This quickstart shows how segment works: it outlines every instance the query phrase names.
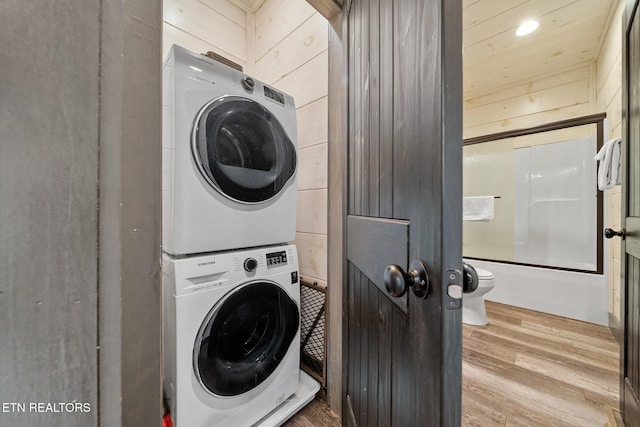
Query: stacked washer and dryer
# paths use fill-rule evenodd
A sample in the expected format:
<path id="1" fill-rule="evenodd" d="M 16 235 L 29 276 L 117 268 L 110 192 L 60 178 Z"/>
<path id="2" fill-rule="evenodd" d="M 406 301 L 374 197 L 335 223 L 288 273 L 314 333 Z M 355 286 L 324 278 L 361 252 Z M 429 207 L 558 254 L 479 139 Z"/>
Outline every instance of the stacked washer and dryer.
<path id="1" fill-rule="evenodd" d="M 307 377 L 299 369 L 300 288 L 296 247 L 285 243 L 295 240 L 296 206 L 296 116 L 293 98 L 221 63 L 174 45 L 165 63 L 163 77 L 163 328 L 164 393 L 176 427 L 276 425 L 289 416 L 284 409 L 303 405 L 313 397 L 318 387 L 300 382 Z M 304 394 L 303 402 L 296 403 L 295 395 Z"/>

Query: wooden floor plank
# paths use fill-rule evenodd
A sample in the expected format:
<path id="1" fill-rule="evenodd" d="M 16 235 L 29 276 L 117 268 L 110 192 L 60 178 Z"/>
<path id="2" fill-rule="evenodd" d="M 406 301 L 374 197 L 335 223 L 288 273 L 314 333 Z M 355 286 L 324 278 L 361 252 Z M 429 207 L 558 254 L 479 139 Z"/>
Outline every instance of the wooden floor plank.
<path id="1" fill-rule="evenodd" d="M 550 426 L 565 425 L 580 426 L 603 425 L 607 419 L 605 412 L 598 410 L 586 402 L 582 393 L 567 393 L 568 389 L 562 387 L 550 388 L 541 381 L 531 380 L 531 375 L 527 376 L 527 382 L 516 376 L 506 376 L 503 370 L 489 369 L 485 366 L 480 366 L 467 362 L 463 362 L 463 413 L 465 409 L 467 397 L 465 391 L 466 382 L 473 381 L 476 389 L 480 390 L 484 387 L 486 392 L 489 387 L 495 398 L 495 406 L 510 419 L 517 415 L 535 416 L 544 419 L 545 423 L 540 425 Z"/>
<path id="2" fill-rule="evenodd" d="M 463 400 L 462 427 L 518 426 L 539 427 L 574 427 L 603 426 L 610 421 L 611 407 L 618 407 L 618 379 L 619 353 L 618 344 L 608 328 L 525 309 L 487 301 L 489 324 L 485 326 L 463 325 Z M 288 427 L 336 427 L 341 425 L 340 420 L 330 409 L 324 399 L 317 399 L 284 425 Z"/>
<path id="3" fill-rule="evenodd" d="M 552 329 L 546 328 L 538 328 L 536 324 L 529 321 L 524 322 L 519 326 L 512 323 L 506 324 L 499 320 L 494 320 L 492 315 L 491 324 L 482 328 L 474 329 L 470 336 L 481 334 L 502 338 L 513 342 L 513 347 L 516 351 L 541 353 L 540 352 L 555 354 L 559 356 L 573 359 L 579 362 L 586 363 L 598 368 L 618 369 L 618 346 L 610 331 L 607 339 L 596 339 L 592 337 L 580 337 L 569 331 L 564 335 L 556 328 Z M 599 331 L 601 327 L 593 324 L 594 331 Z M 503 344 L 494 344 L 498 352 Z M 559 322 L 564 322 L 564 318 L 558 317 Z"/>
<path id="4" fill-rule="evenodd" d="M 491 397 L 484 393 L 481 388 L 474 388 L 472 383 L 469 382 L 465 391 L 467 398 L 466 409 L 462 415 L 462 423 L 466 426 L 481 427 L 494 425 L 499 426 L 505 425 L 506 421 L 506 416 L 495 404 Z"/>
<path id="5" fill-rule="evenodd" d="M 602 426 L 608 422 L 607 405 L 616 406 L 618 398 L 618 345 L 608 328 L 600 326 L 502 304 L 487 302 L 489 324 L 483 327 L 464 325 L 463 342 L 463 414 L 476 412 L 483 409 L 472 401 L 480 396 L 493 399 L 496 405 L 483 416 L 491 416 L 496 409 L 505 417 L 505 422 L 487 423 L 486 426 Z M 466 421 L 476 416 L 463 416 L 463 426 L 472 426 L 476 424 Z M 515 352 L 515 360 L 510 359 Z"/>
<path id="6" fill-rule="evenodd" d="M 330 408 L 326 401 L 325 397 L 320 393 L 316 398 L 298 413 L 285 423 L 284 426 L 289 427 L 338 427 L 342 425 L 340 419 Z"/>
<path id="7" fill-rule="evenodd" d="M 597 390 L 603 395 L 616 400 L 618 396 L 618 384 L 615 372 L 603 369 L 591 368 L 584 369 L 584 366 L 571 365 L 570 363 L 563 363 L 526 354 L 517 354 L 515 365 L 531 372 L 535 372 L 548 378 L 552 378 L 557 382 L 562 382 L 566 384 L 570 384 L 587 391 L 592 390 Z M 609 400 L 603 403 L 611 404 Z"/>
<path id="8" fill-rule="evenodd" d="M 511 364 L 506 364 L 481 354 L 476 354 L 466 353 L 467 357 L 463 362 L 463 390 L 465 380 L 472 380 L 472 372 L 478 372 L 478 379 L 479 383 L 476 387 L 483 387 L 487 393 L 487 382 L 482 380 L 482 374 L 495 376 L 503 378 L 516 384 L 523 384 L 529 387 L 533 387 L 539 392 L 562 399 L 577 402 L 581 404 L 586 404 L 586 400 L 582 389 L 571 384 L 563 383 L 539 373 Z M 463 403 L 465 398 L 463 395 Z"/>

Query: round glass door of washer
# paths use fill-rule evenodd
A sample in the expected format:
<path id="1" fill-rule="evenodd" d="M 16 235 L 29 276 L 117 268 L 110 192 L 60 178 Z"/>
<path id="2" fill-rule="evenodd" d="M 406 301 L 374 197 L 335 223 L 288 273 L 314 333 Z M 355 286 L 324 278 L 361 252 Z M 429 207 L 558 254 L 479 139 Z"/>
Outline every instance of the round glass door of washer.
<path id="1" fill-rule="evenodd" d="M 197 377 L 204 388 L 209 392 L 218 396 L 236 396 L 255 388 L 269 377 L 284 358 L 299 328 L 299 311 L 296 302 L 277 284 L 265 281 L 260 281 L 241 286 L 230 293 L 209 312 L 199 331 L 194 348 L 194 367 Z"/>

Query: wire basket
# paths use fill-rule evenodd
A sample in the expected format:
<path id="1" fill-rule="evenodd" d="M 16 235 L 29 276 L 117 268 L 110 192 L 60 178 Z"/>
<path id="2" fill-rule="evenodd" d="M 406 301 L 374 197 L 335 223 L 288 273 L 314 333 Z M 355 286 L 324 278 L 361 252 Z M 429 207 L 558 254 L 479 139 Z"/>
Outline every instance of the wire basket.
<path id="1" fill-rule="evenodd" d="M 326 385 L 326 341 L 325 330 L 326 286 L 319 285 L 316 281 L 312 283 L 304 279 L 301 280 L 301 366 L 303 370 L 320 382 L 323 389 Z"/>

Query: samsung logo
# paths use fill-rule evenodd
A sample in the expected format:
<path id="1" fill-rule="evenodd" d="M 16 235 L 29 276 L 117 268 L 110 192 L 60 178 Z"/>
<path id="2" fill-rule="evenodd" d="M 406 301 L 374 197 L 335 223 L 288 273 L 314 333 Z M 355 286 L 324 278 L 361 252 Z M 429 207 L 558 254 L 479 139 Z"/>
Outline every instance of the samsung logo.
<path id="1" fill-rule="evenodd" d="M 197 264 L 198 267 L 210 265 L 214 265 L 215 263 L 215 261 L 211 261 L 207 262 L 202 262 Z"/>

